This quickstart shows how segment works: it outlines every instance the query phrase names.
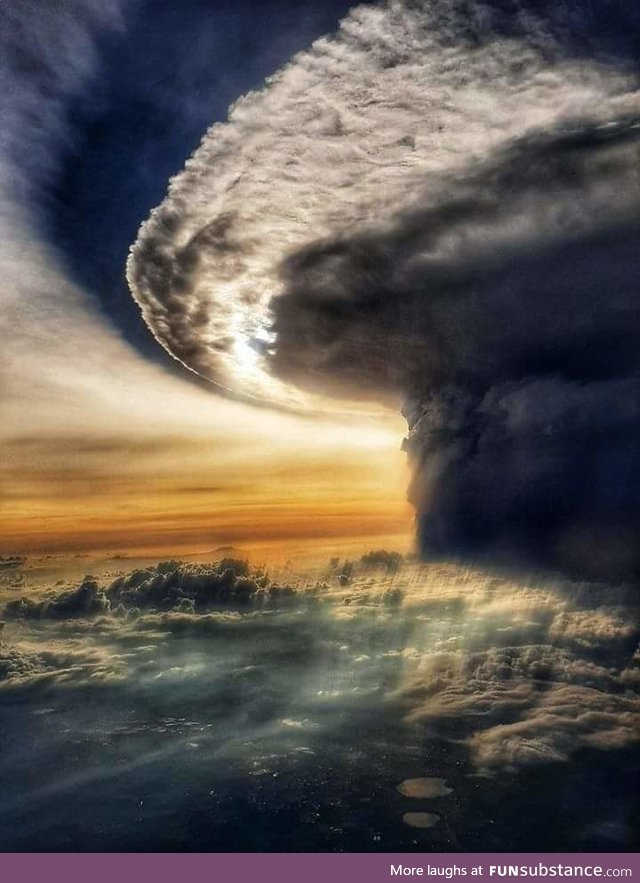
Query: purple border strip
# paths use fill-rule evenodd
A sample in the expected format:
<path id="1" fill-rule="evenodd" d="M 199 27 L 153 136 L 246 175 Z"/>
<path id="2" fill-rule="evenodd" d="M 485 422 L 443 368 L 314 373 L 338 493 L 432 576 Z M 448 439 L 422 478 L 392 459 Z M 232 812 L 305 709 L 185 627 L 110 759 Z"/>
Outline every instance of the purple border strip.
<path id="1" fill-rule="evenodd" d="M 249 883 L 318 883 L 356 881 L 383 883 L 405 879 L 472 881 L 478 879 L 493 883 L 512 878 L 545 877 L 554 882 L 557 877 L 576 877 L 587 882 L 619 880 L 640 883 L 640 853 L 528 853 L 320 854 L 298 853 L 211 854 L 153 853 L 146 854 L 84 853 L 62 854 L 8 854 L 0 856 L 0 881 L 10 883 L 126 883 L 130 880 L 140 883 L 149 877 L 154 883 L 186 883 L 191 880 Z M 572 874 L 567 869 L 580 869 Z"/>

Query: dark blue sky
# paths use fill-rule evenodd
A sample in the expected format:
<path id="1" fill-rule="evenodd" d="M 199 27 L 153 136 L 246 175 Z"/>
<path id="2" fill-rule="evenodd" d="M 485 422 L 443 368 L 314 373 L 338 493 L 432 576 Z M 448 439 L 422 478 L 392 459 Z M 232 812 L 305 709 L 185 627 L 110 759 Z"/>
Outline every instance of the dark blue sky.
<path id="1" fill-rule="evenodd" d="M 319 4 L 303 4 L 286 0 L 145 0 L 130 15 L 125 31 L 101 45 L 102 63 L 96 84 L 71 110 L 74 138 L 64 158 L 62 174 L 52 194 L 48 222 L 54 243 L 62 250 L 71 277 L 97 297 L 108 316 L 125 338 L 150 358 L 161 359 L 181 370 L 152 339 L 128 290 L 124 276 L 127 252 L 149 210 L 163 200 L 169 178 L 181 169 L 211 123 L 225 119 L 229 105 L 248 90 L 260 87 L 264 78 L 286 63 L 294 53 L 309 46 L 314 39 L 335 29 L 352 4 L 349 0 L 324 0 Z"/>
<path id="2" fill-rule="evenodd" d="M 66 259 L 71 276 L 96 297 L 118 330 L 148 357 L 172 363 L 152 339 L 127 288 L 123 273 L 128 250 L 149 210 L 163 200 L 169 178 L 180 170 L 212 122 L 225 119 L 229 105 L 247 90 L 260 87 L 264 79 L 319 36 L 333 31 L 354 3 L 350 0 L 328 0 L 306 5 L 289 0 L 142 0 L 129 8 L 125 31 L 102 41 L 100 70 L 96 83 L 71 109 L 74 137 L 65 156 L 60 177 L 49 204 L 48 231 Z M 583 0 L 578 4 L 546 0 L 529 0 L 529 6 L 557 23 L 576 53 L 592 53 L 588 36 L 597 30 L 599 45 L 633 63 L 639 59 L 638 28 L 620 26 L 639 17 L 626 0 Z M 509 31 L 511 0 L 493 0 L 493 11 Z"/>

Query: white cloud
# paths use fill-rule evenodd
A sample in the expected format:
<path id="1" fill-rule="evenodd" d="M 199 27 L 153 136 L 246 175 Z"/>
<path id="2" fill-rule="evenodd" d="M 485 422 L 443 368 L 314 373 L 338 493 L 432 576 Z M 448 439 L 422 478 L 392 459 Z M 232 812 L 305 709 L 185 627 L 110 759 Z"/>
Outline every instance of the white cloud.
<path id="1" fill-rule="evenodd" d="M 269 300 L 282 294 L 281 262 L 294 251 L 325 237 L 338 237 L 387 223 L 397 211 L 421 204 L 439 187 L 439 178 L 528 133 L 576 118 L 603 119 L 637 105 L 632 78 L 598 62 L 565 57 L 557 43 L 523 14 L 514 24 L 514 37 L 493 30 L 478 7 L 475 21 L 441 1 L 406 5 L 400 2 L 353 8 L 336 35 L 323 38 L 268 80 L 264 88 L 235 102 L 227 123 L 214 125 L 182 173 L 171 181 L 168 197 L 142 228 L 130 258 L 128 274 L 132 290 L 154 335 L 174 356 L 197 373 L 239 393 L 292 408 L 336 408 L 320 395 L 307 394 L 270 375 L 261 351 L 272 342 Z M 308 379 L 314 380 L 314 348 L 308 352 Z M 529 214 L 519 221 L 525 225 L 543 223 Z"/>

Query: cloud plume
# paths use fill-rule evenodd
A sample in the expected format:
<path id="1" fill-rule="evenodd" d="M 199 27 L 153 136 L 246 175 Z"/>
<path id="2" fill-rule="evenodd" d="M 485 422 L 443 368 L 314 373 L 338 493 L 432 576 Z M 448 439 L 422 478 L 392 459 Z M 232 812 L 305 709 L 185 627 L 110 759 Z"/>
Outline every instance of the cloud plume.
<path id="1" fill-rule="evenodd" d="M 638 573 L 640 412 L 638 279 L 640 101 L 634 55 L 639 29 L 638 15 L 629 4 L 618 3 L 605 14 L 585 1 L 576 10 L 544 4 L 440 3 L 400 2 L 354 8 L 334 36 L 323 38 L 232 108 L 226 124 L 214 126 L 143 228 L 129 258 L 128 278 L 146 321 L 160 343 L 189 368 L 229 391 L 287 408 L 331 410 L 365 401 L 403 401 L 410 432 L 406 446 L 416 469 L 410 496 L 417 507 L 420 544 L 427 554 L 521 559 L 609 578 Z"/>

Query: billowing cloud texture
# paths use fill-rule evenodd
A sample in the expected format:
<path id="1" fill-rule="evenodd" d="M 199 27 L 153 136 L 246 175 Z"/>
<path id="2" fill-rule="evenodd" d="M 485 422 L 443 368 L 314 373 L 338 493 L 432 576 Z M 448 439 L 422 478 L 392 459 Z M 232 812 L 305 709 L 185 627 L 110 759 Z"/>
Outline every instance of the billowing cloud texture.
<path id="1" fill-rule="evenodd" d="M 226 124 L 215 125 L 143 228 L 130 256 L 128 274 L 134 296 L 159 343 L 192 370 L 235 393 L 290 409 L 340 409 L 328 399 L 403 401 L 410 431 L 407 447 L 417 471 L 410 493 L 418 511 L 420 542 L 428 554 L 522 559 L 613 578 L 638 573 L 640 411 L 638 281 L 640 103 L 635 59 L 639 15 L 630 4 L 616 3 L 606 12 L 586 2 L 577 5 L 451 3 L 442 0 L 355 7 L 334 36 L 321 39 L 268 80 L 264 88 L 235 102 Z"/>

